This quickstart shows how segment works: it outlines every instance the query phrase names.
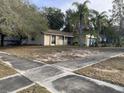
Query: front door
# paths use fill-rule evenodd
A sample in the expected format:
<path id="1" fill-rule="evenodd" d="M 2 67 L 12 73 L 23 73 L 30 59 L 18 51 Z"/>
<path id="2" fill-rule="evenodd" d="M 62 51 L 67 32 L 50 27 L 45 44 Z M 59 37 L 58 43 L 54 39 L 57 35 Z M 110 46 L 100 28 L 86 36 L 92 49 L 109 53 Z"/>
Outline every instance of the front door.
<path id="1" fill-rule="evenodd" d="M 51 40 L 51 45 L 56 45 L 56 36 L 54 35 L 52 35 Z"/>

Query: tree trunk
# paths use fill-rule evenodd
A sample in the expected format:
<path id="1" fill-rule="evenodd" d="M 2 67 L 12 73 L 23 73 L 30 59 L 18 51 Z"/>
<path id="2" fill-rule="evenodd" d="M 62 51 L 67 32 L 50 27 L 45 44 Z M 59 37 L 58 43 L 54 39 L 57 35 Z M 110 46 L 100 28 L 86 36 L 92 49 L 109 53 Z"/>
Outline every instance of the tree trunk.
<path id="1" fill-rule="evenodd" d="M 22 41 L 23 39 L 21 35 L 19 39 L 21 39 L 19 41 L 19 45 L 23 44 L 22 43 Z"/>
<path id="2" fill-rule="evenodd" d="M 90 33 L 90 40 L 89 47 L 93 46 L 92 45 L 92 33 Z"/>
<path id="3" fill-rule="evenodd" d="M 119 30 L 118 41 L 118 45 L 120 48 L 121 44 L 121 37 L 122 25 L 123 20 L 122 15 L 120 15 L 121 21 L 120 19 Z"/>
<path id="4" fill-rule="evenodd" d="M 96 47 L 99 47 L 99 37 L 101 30 L 101 23 L 97 18 L 98 22 L 98 25 L 97 34 Z"/>
<path id="5" fill-rule="evenodd" d="M 82 21 L 82 14 L 80 14 L 80 21 L 79 34 L 79 39 L 80 47 L 83 47 L 83 29 L 82 24 L 83 26 Z"/>
<path id="6" fill-rule="evenodd" d="M 4 41 L 5 35 L 1 34 L 1 44 L 2 48 L 4 45 Z"/>
<path id="7" fill-rule="evenodd" d="M 81 34 L 79 36 L 79 43 L 80 47 L 83 47 L 83 38 Z"/>
<path id="8" fill-rule="evenodd" d="M 98 47 L 99 41 L 99 29 L 97 29 L 97 36 L 96 40 L 95 47 Z"/>

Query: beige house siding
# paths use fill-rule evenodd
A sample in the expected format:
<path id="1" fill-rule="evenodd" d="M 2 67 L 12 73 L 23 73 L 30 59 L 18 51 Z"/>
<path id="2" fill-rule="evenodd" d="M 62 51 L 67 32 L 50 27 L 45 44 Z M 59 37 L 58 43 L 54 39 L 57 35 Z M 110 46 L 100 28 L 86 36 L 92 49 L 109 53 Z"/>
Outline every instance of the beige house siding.
<path id="1" fill-rule="evenodd" d="M 73 39 L 72 38 L 74 37 L 72 33 L 69 33 L 55 30 L 47 30 L 49 31 L 44 31 L 40 33 L 43 35 L 42 43 L 44 43 L 41 45 L 46 46 L 56 46 L 57 45 L 58 46 L 71 44 L 73 43 L 71 43 Z"/>
<path id="2" fill-rule="evenodd" d="M 63 43 L 63 37 L 61 36 L 56 36 L 56 42 L 57 40 L 56 45 L 63 45 L 64 41 Z"/>
<path id="3" fill-rule="evenodd" d="M 51 39 L 50 35 L 44 35 L 44 46 L 48 46 L 51 45 L 51 41 L 50 43 Z"/>
<path id="4" fill-rule="evenodd" d="M 68 43 L 68 38 L 66 37 L 64 37 L 64 45 L 67 45 Z"/>
<path id="5" fill-rule="evenodd" d="M 57 43 L 57 45 L 68 45 L 68 38 L 63 36 L 56 36 L 57 38 L 56 37 Z"/>
<path id="6" fill-rule="evenodd" d="M 90 46 L 90 42 L 91 42 L 91 45 L 93 45 L 95 42 L 96 41 L 96 37 L 92 35 L 91 37 L 90 35 L 86 35 L 84 43 L 85 42 L 85 45 L 88 47 Z M 91 40 L 91 41 L 90 41 Z"/>
<path id="7" fill-rule="evenodd" d="M 55 35 L 56 39 L 56 44 L 52 44 L 52 35 L 44 35 L 44 39 L 42 39 L 43 45 L 46 46 L 52 46 L 59 45 L 57 46 L 64 45 L 68 45 L 68 38 L 63 36 Z"/>

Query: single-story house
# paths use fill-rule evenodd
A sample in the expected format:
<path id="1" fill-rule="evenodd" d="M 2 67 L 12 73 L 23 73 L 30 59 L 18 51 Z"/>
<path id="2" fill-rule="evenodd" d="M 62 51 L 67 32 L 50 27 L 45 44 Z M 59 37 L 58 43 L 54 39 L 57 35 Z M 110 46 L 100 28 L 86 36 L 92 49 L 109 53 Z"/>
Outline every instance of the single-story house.
<path id="1" fill-rule="evenodd" d="M 64 32 L 52 30 L 48 30 L 50 31 L 42 32 L 41 36 L 42 34 L 42 43 L 41 44 L 45 46 L 49 46 L 62 45 L 71 45 L 73 40 L 73 34 L 71 33 Z"/>
<path id="2" fill-rule="evenodd" d="M 29 37 L 29 38 L 22 41 L 22 45 L 34 45 L 49 46 L 56 46 L 69 45 L 73 45 L 74 37 L 72 33 L 65 32 L 61 31 L 51 30 L 47 30 L 49 31 L 42 31 L 40 35 L 37 37 L 37 36 L 34 38 Z M 8 46 L 6 45 L 17 45 L 21 42 L 20 41 L 19 39 L 15 37 L 16 38 L 12 37 L 6 37 L 5 36 L 4 45 Z M 88 35 L 87 34 L 83 40 L 85 41 L 83 41 L 86 46 L 88 47 L 90 46 L 90 42 L 91 42 L 91 46 L 92 44 L 93 46 L 96 41 L 96 37 L 92 35 L 93 36 Z"/>
<path id="3" fill-rule="evenodd" d="M 71 45 L 73 41 L 73 37 L 74 37 L 72 33 L 69 33 L 60 31 L 52 30 L 47 30 L 49 31 L 45 31 L 41 32 L 41 36 L 40 34 L 39 38 L 35 39 L 28 38 L 30 39 L 23 41 L 23 44 L 35 45 L 50 46 L 56 46 L 67 45 Z"/>
<path id="4" fill-rule="evenodd" d="M 58 45 L 56 46 L 63 45 L 71 45 L 73 40 L 73 34 L 71 33 L 64 32 L 52 30 L 48 30 L 50 31 L 42 32 L 41 35 L 42 35 L 41 44 L 44 46 L 53 46 Z"/>

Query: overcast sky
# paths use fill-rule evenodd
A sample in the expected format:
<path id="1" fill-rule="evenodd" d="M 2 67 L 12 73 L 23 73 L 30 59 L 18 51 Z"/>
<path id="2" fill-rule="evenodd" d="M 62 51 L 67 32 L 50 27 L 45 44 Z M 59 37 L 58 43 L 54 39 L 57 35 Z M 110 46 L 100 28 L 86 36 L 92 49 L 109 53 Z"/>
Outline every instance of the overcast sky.
<path id="1" fill-rule="evenodd" d="M 50 7 L 48 6 L 55 7 L 62 9 L 63 12 L 70 8 L 73 8 L 72 5 L 73 2 L 83 2 L 86 0 L 30 0 L 31 2 L 35 4 L 39 7 L 44 7 L 45 6 Z M 101 12 L 102 11 L 109 11 L 107 10 L 112 9 L 112 1 L 114 0 L 90 0 L 90 2 L 92 3 L 88 4 L 90 8 L 97 10 Z"/>

